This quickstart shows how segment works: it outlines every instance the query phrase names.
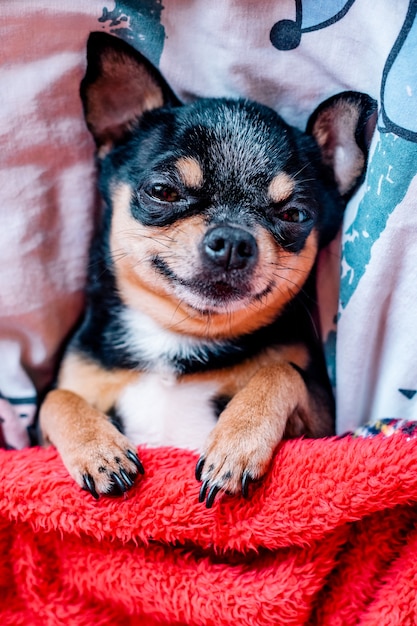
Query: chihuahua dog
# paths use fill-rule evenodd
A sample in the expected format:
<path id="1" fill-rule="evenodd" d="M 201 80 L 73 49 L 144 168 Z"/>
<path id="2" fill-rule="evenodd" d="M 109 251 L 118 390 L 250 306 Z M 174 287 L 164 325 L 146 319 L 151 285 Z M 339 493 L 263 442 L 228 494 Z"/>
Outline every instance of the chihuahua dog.
<path id="1" fill-rule="evenodd" d="M 249 484 L 265 475 L 278 443 L 285 437 L 319 437 L 333 434 L 333 403 L 314 317 L 314 265 L 318 249 L 329 241 L 339 229 L 346 200 L 363 174 L 366 157 L 363 129 L 374 107 L 369 97 L 348 91 L 325 102 L 312 116 L 306 134 L 290 126 L 271 108 L 243 99 L 203 99 L 183 105 L 156 69 L 142 55 L 120 39 L 103 33 L 92 33 L 87 44 L 87 71 L 80 87 L 87 124 L 96 142 L 100 189 L 104 207 L 100 226 L 92 245 L 85 317 L 66 350 L 55 388 L 46 396 L 39 415 L 44 442 L 55 445 L 74 480 L 93 495 L 125 492 L 144 469 L 137 455 L 137 444 L 185 446 L 202 452 L 195 473 L 201 484 L 200 501 L 211 507 L 218 491 L 247 495 Z"/>

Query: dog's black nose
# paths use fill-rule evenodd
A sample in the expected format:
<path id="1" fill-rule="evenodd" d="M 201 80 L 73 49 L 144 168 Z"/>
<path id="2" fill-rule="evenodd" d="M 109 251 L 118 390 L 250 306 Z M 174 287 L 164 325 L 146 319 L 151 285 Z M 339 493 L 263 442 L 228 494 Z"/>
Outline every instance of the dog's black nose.
<path id="1" fill-rule="evenodd" d="M 221 225 L 213 228 L 207 232 L 203 240 L 203 254 L 213 263 L 226 270 L 241 269 L 246 268 L 254 263 L 257 258 L 258 249 L 256 241 L 253 235 L 245 230 L 239 227 L 228 225 Z"/>

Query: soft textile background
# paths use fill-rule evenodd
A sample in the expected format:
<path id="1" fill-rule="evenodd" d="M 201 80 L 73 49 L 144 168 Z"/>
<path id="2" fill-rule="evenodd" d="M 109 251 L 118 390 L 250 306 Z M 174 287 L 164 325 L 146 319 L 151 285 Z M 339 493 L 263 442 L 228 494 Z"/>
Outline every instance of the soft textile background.
<path id="1" fill-rule="evenodd" d="M 28 443 L 27 427 L 33 416 L 37 393 L 50 380 L 60 345 L 81 312 L 87 250 L 94 221 L 95 206 L 93 145 L 84 125 L 77 89 L 84 70 L 85 44 L 90 30 L 106 30 L 127 39 L 159 66 L 180 97 L 189 100 L 197 96 L 247 96 L 276 108 L 287 121 L 303 128 L 309 115 L 322 100 L 339 91 L 352 89 L 366 92 L 379 101 L 379 125 L 373 141 L 367 181 L 347 209 L 341 248 L 336 244 L 322 256 L 320 277 L 323 331 L 330 372 L 336 385 L 339 431 L 353 428 L 369 418 L 394 417 L 417 419 L 417 371 L 414 365 L 417 343 L 414 308 L 417 300 L 417 216 L 416 205 L 417 137 L 416 6 L 416 2 L 381 0 L 377 3 L 360 0 L 297 3 L 285 0 L 193 1 L 178 0 L 131 0 L 113 2 L 72 0 L 48 1 L 15 0 L 2 3 L 0 30 L 0 415 L 7 445 L 20 448 Z M 340 268 L 341 286 L 339 306 L 337 300 Z"/>

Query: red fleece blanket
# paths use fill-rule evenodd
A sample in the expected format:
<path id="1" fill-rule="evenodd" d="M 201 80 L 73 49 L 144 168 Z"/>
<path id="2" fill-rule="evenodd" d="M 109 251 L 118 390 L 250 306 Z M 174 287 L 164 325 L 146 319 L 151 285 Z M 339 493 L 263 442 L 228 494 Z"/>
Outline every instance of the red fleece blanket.
<path id="1" fill-rule="evenodd" d="M 267 626 L 273 624 L 321 626 L 406 626 L 417 625 L 417 439 L 400 432 L 388 437 L 288 441 L 278 448 L 271 474 L 259 485 L 254 487 L 247 502 L 238 497 L 223 497 L 209 510 L 197 502 L 199 487 L 193 476 L 196 455 L 179 450 L 161 449 L 139 449 L 147 474 L 124 498 L 102 498 L 97 502 L 73 483 L 54 450 L 31 449 L 19 452 L 1 451 L 0 539 L 2 558 L 0 568 L 0 624 L 42 626 L 225 625 Z"/>

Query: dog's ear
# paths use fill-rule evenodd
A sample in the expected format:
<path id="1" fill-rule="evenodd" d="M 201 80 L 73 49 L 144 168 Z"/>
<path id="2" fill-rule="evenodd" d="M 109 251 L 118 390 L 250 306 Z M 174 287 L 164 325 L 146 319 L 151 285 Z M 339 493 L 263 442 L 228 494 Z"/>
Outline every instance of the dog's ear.
<path id="1" fill-rule="evenodd" d="M 343 92 L 328 99 L 319 106 L 309 119 L 307 130 L 315 139 L 321 151 L 323 163 L 330 168 L 339 191 L 342 196 L 348 196 L 360 181 L 364 172 L 369 145 L 376 122 L 377 103 L 366 94 L 355 92 Z"/>
<path id="2" fill-rule="evenodd" d="M 87 67 L 85 76 L 81 83 L 80 92 L 87 124 L 97 144 L 99 157 L 105 155 L 113 145 L 124 138 L 132 129 L 144 112 L 169 104 L 176 106 L 180 103 L 159 72 L 145 57 L 124 41 L 114 36 L 100 32 L 90 33 L 87 45 Z"/>

